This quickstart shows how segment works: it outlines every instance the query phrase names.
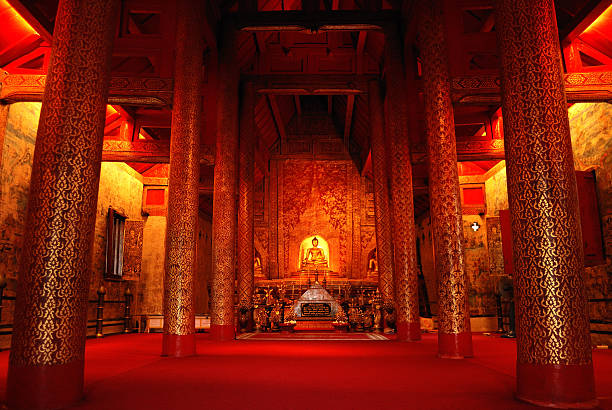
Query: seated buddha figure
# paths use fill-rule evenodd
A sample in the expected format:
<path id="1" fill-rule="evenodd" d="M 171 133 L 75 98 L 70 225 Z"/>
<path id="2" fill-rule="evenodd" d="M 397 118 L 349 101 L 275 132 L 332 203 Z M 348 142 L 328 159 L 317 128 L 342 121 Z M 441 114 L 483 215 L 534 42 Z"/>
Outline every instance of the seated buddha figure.
<path id="1" fill-rule="evenodd" d="M 377 260 L 376 249 L 374 249 L 372 253 L 368 262 L 368 270 L 367 268 L 368 273 L 371 273 L 378 272 L 378 265 Z"/>
<path id="2" fill-rule="evenodd" d="M 312 240 L 312 247 L 307 249 L 306 255 L 301 264 L 301 270 L 324 270 L 328 268 L 328 262 L 325 255 L 324 250 L 318 247 L 318 240 L 315 236 Z"/>

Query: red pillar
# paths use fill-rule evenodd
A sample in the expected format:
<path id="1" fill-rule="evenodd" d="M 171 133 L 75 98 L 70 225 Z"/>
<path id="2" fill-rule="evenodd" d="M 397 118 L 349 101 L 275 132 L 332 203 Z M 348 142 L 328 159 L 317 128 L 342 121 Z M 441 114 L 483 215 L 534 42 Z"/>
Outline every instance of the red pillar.
<path id="1" fill-rule="evenodd" d="M 395 263 L 393 272 L 395 293 L 397 340 L 406 341 L 415 341 L 421 339 L 418 297 L 418 281 L 416 261 L 416 242 L 412 177 L 412 168 L 410 150 L 410 140 L 408 132 L 408 98 L 417 98 L 407 94 L 401 42 L 397 28 L 387 30 L 385 51 L 386 85 L 385 126 L 387 145 L 390 149 L 389 153 L 393 227 L 394 255 Z"/>
<path id="2" fill-rule="evenodd" d="M 383 99 L 378 81 L 370 81 L 368 90 L 369 96 L 371 149 L 374 186 L 375 223 L 379 280 L 379 288 L 382 300 L 382 305 L 387 314 L 392 313 L 395 307 L 394 298 L 393 267 L 393 256 L 391 223 L 392 217 L 389 204 L 389 194 L 384 131 L 384 118 Z"/>
<path id="3" fill-rule="evenodd" d="M 211 310 L 211 337 L 215 340 L 222 341 L 235 339 L 234 310 L 235 251 L 236 237 L 236 199 L 238 140 L 239 129 L 238 114 L 239 70 L 234 58 L 237 47 L 235 28 L 227 22 L 223 29 L 223 44 L 219 51 L 218 90 L 218 120 L 214 178 L 213 215 L 213 270 Z"/>
<path id="4" fill-rule="evenodd" d="M 243 324 L 248 331 L 252 326 L 254 279 L 254 192 L 254 169 L 255 125 L 254 111 L 255 105 L 255 91 L 253 83 L 244 83 L 241 105 L 239 156 L 239 182 L 238 229 L 237 251 L 238 261 L 238 305 L 245 320 Z"/>
<path id="5" fill-rule="evenodd" d="M 442 11 L 442 0 L 432 0 L 419 3 L 419 44 L 422 62 L 426 119 L 427 146 L 429 165 L 430 208 L 435 251 L 435 259 L 438 278 L 439 305 L 438 320 L 438 339 L 439 353 L 440 357 L 457 358 L 473 356 L 468 301 L 468 286 L 464 263 L 462 220 L 457 163 L 455 131 L 453 109 L 450 96 L 450 77 L 448 65 L 448 57 Z"/>
<path id="6" fill-rule="evenodd" d="M 55 408 L 68 406 L 82 398 L 88 293 L 106 106 L 110 76 L 110 61 L 119 3 L 115 0 L 63 0 L 59 3 L 55 26 L 51 62 L 48 71 L 34 155 L 22 260 L 17 291 L 12 344 L 9 361 L 7 400 L 10 408 L 21 409 Z"/>
<path id="7" fill-rule="evenodd" d="M 558 35 L 553 0 L 498 0 L 496 26 L 502 63 L 503 114 L 509 200 L 512 227 L 517 329 L 517 398 L 536 404 L 551 407 L 592 407 L 596 405 L 584 274 L 583 252 L 575 175 Z"/>
<path id="8" fill-rule="evenodd" d="M 201 22 L 204 13 L 200 3 L 193 3 L 188 0 L 179 0 L 177 6 L 176 54 L 174 77 L 174 93 L 171 137 L 168 212 L 166 236 L 166 251 L 164 285 L 164 327 L 162 355 L 178 357 L 195 355 L 195 328 L 194 283 L 197 255 L 196 251 L 198 224 L 199 195 L 198 191 L 200 166 L 199 161 L 202 106 L 203 64 L 204 41 Z"/>

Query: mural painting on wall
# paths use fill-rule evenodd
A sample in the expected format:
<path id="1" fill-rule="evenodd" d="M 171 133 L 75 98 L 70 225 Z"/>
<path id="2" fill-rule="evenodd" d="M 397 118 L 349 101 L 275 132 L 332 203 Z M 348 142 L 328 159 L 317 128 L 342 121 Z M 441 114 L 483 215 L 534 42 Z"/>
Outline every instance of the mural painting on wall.
<path id="1" fill-rule="evenodd" d="M 489 272 L 489 257 L 486 245 L 486 231 L 483 227 L 483 218 L 477 215 L 464 216 L 463 224 L 463 228 L 465 240 L 465 267 L 469 283 L 469 302 L 472 315 L 487 315 L 495 313 L 495 303 L 493 293 L 493 284 Z M 477 230 L 473 230 L 475 221 L 479 227 Z"/>
<path id="2" fill-rule="evenodd" d="M 504 275 L 504 269 L 501 232 L 500 221 L 500 217 L 490 217 L 486 219 L 486 226 L 489 262 L 489 267 L 491 278 L 500 275 Z"/>
<path id="3" fill-rule="evenodd" d="M 142 262 L 143 234 L 144 230 L 144 221 L 136 220 L 128 220 L 125 222 L 124 251 L 123 274 L 123 280 L 138 280 L 140 277 Z"/>
<path id="4" fill-rule="evenodd" d="M 570 126 L 575 169 L 583 171 L 595 170 L 598 202 L 602 221 L 601 225 L 605 252 L 607 256 L 605 264 L 585 268 L 587 298 L 600 301 L 588 304 L 590 319 L 595 320 L 612 320 L 612 301 L 610 301 L 610 293 L 612 289 L 612 261 L 608 255 L 612 255 L 612 105 L 604 103 L 582 103 L 573 105 L 569 110 Z M 607 330 L 604 325 L 592 325 L 599 330 Z M 591 336 L 601 341 L 604 336 L 594 334 Z"/>
<path id="5" fill-rule="evenodd" d="M 19 103 L 12 106 L 9 113 L 3 147 L 0 147 L 2 154 L 2 167 L 0 174 L 0 270 L 10 278 L 16 278 L 19 267 L 19 257 L 21 253 L 28 199 L 36 129 L 31 124 L 37 125 L 40 104 L 28 103 Z"/>
<path id="6" fill-rule="evenodd" d="M 349 166 L 345 163 L 322 161 L 289 160 L 284 162 L 283 171 L 283 237 L 285 245 L 284 254 L 284 267 L 286 272 L 300 268 L 294 264 L 298 260 L 290 262 L 289 247 L 295 245 L 297 253 L 304 238 L 316 234 L 323 237 L 338 238 L 337 245 L 338 249 L 331 249 L 330 252 L 337 253 L 339 267 L 331 263 L 330 270 L 346 270 L 348 250 L 348 222 L 347 215 L 348 209 L 347 200 L 349 192 Z M 299 234 L 295 232 L 299 227 Z"/>

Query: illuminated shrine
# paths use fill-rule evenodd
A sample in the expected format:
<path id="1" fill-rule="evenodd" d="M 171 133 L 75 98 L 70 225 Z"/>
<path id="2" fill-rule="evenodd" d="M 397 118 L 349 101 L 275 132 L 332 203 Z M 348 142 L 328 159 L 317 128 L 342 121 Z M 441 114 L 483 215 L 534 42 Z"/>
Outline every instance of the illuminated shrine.
<path id="1" fill-rule="evenodd" d="M 111 408 L 397 408 L 468 409 L 549 407 L 558 408 L 612 408 L 612 29 L 612 0 L 0 0 L 0 406 L 10 409 Z"/>

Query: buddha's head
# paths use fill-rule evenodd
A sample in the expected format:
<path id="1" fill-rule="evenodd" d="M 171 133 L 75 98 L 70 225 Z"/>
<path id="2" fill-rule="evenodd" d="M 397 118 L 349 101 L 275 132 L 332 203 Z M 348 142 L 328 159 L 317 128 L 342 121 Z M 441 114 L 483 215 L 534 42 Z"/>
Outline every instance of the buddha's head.
<path id="1" fill-rule="evenodd" d="M 318 240 L 315 236 L 312 240 L 312 243 L 313 247 L 318 247 Z"/>

